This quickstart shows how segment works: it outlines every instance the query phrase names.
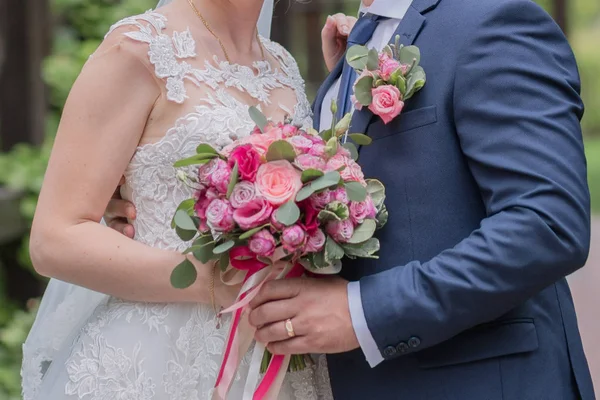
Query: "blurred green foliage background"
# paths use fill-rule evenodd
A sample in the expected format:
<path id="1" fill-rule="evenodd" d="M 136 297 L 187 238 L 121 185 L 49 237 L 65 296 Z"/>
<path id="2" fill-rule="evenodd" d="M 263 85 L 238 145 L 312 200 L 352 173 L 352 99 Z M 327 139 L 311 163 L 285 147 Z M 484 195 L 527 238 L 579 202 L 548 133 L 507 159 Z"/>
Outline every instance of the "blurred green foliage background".
<path id="1" fill-rule="evenodd" d="M 19 145 L 7 153 L 0 153 L 0 185 L 24 192 L 25 196 L 20 202 L 20 211 L 27 224 L 31 221 L 62 108 L 71 86 L 84 63 L 97 46 L 112 23 L 126 16 L 142 13 L 155 6 L 156 0 L 51 0 L 54 25 L 52 54 L 46 59 L 43 71 L 45 81 L 49 89 L 49 106 L 46 127 L 46 139 L 42 146 Z M 582 93 L 587 110 L 582 123 L 586 140 L 589 169 L 589 180 L 592 193 L 594 210 L 600 213 L 600 111 L 600 28 L 600 2 L 596 0 L 569 0 L 568 5 L 569 38 L 579 63 L 582 83 Z M 20 399 L 19 375 L 21 352 L 20 347 L 32 322 L 35 309 L 34 303 L 30 304 L 29 310 L 24 310 L 9 299 L 6 294 L 7 282 L 0 264 L 0 400 Z M 7 257 L 14 260 L 24 268 L 31 268 L 28 252 L 28 237 L 24 236 L 19 247 L 1 248 L 1 252 L 14 252 Z M 298 59 L 301 69 L 305 72 L 307 68 L 307 44 L 299 39 L 291 44 L 290 50 Z M 302 38 L 305 29 L 320 29 L 321 26 L 305 26 L 302 18 L 293 20 L 291 37 Z M 358 7 L 358 0 L 344 2 L 346 13 L 355 13 Z M 540 0 L 541 4 L 552 14 L 552 1 Z M 294 4 L 290 12 L 302 13 L 303 4 Z M 319 82 L 308 82 L 311 93 Z"/>

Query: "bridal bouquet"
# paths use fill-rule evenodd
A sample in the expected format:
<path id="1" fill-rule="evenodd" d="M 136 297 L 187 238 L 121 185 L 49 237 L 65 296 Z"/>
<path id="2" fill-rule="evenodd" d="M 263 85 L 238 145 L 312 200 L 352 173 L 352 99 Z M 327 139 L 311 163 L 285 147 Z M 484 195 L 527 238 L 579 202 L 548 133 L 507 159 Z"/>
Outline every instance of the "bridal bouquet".
<path id="1" fill-rule="evenodd" d="M 195 155 L 177 162 L 176 167 L 200 166 L 192 174 L 179 174 L 180 178 L 195 185 L 196 196 L 181 203 L 173 218 L 173 227 L 184 241 L 191 241 L 191 245 L 185 252 L 203 263 L 216 262 L 220 267 L 222 280 L 227 284 L 243 284 L 235 305 L 221 312 L 234 315 L 221 369 L 216 385 L 215 399 L 225 399 L 239 363 L 251 344 L 254 331 L 247 322 L 244 311 L 266 280 L 300 276 L 306 272 L 314 274 L 335 274 L 341 270 L 341 258 L 376 258 L 380 242 L 372 235 L 387 222 L 387 212 L 384 205 L 385 189 L 380 181 L 365 178 L 357 162 L 358 152 L 354 144 L 345 141 L 349 136 L 355 144 L 368 145 L 371 139 L 361 134 L 348 134 L 349 114 L 340 121 L 334 121 L 331 128 L 319 134 L 315 131 L 305 131 L 290 123 L 272 124 L 254 107 L 248 111 L 257 125 L 252 134 L 219 151 L 207 144 L 200 144 Z M 257 343 L 255 349 L 248 384 L 257 399 L 269 397 L 276 393 L 285 370 L 297 370 L 304 368 L 304 356 L 287 357 L 269 355 L 264 344 Z M 186 260 L 173 269 L 171 284 L 177 288 L 185 288 L 194 283 L 198 275 L 193 264 Z M 255 391 L 260 371 L 265 375 Z"/>

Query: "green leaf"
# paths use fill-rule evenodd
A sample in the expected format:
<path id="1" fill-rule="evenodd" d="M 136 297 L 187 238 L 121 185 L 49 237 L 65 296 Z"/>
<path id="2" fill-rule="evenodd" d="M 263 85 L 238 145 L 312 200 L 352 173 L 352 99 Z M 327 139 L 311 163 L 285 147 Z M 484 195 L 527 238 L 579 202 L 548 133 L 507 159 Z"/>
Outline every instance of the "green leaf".
<path id="1" fill-rule="evenodd" d="M 262 132 L 264 133 L 264 128 L 267 126 L 268 122 L 267 118 L 264 115 L 257 107 L 251 106 L 249 108 L 249 114 L 251 118 Z"/>
<path id="2" fill-rule="evenodd" d="M 425 73 L 422 67 L 418 66 L 413 69 L 413 70 L 409 75 L 407 83 L 407 87 L 405 96 L 404 100 L 406 100 L 413 96 L 418 91 L 425 85 L 426 77 Z"/>
<path id="3" fill-rule="evenodd" d="M 197 154 L 188 158 L 176 161 L 173 165 L 176 168 L 193 165 L 205 164 L 214 158 L 218 157 L 218 154 L 206 153 L 201 154 Z"/>
<path id="4" fill-rule="evenodd" d="M 326 206 L 325 210 L 334 214 L 338 217 L 338 220 L 344 220 L 349 218 L 349 213 L 350 215 L 349 209 L 347 205 L 339 201 L 333 201 L 326 205 Z"/>
<path id="5" fill-rule="evenodd" d="M 385 200 L 385 186 L 379 181 L 375 179 L 367 179 L 367 192 L 371 197 L 375 206 L 379 211 Z"/>
<path id="6" fill-rule="evenodd" d="M 310 184 L 305 186 L 304 186 L 298 193 L 296 197 L 296 202 L 300 202 L 310 197 L 315 191 L 311 186 Z"/>
<path id="7" fill-rule="evenodd" d="M 352 181 L 345 183 L 345 187 L 348 195 L 348 198 L 352 201 L 357 202 L 361 202 L 365 200 L 367 196 L 367 189 L 359 182 Z"/>
<path id="8" fill-rule="evenodd" d="M 401 93 L 403 97 L 401 98 L 405 98 L 406 90 L 407 90 L 406 81 L 404 77 L 402 76 L 398 76 L 395 84 Z"/>
<path id="9" fill-rule="evenodd" d="M 245 240 L 250 238 L 255 234 L 262 230 L 262 229 L 266 228 L 270 226 L 270 224 L 265 224 L 265 225 L 251 229 L 251 230 L 245 232 L 239 236 L 240 241 L 241 240 Z"/>
<path id="10" fill-rule="evenodd" d="M 321 138 L 326 142 L 333 136 L 333 131 L 332 129 L 328 129 L 323 131 L 320 133 Z"/>
<path id="11" fill-rule="evenodd" d="M 417 65 L 420 61 L 420 49 L 416 46 L 403 46 L 399 51 L 399 61 L 403 64 L 409 65 L 413 64 L 415 59 Z"/>
<path id="12" fill-rule="evenodd" d="M 376 224 L 375 220 L 367 219 L 361 225 L 357 226 L 353 234 L 348 243 L 353 244 L 357 244 L 362 243 L 366 241 L 372 237 L 375 232 L 376 228 Z"/>
<path id="13" fill-rule="evenodd" d="M 196 235 L 198 233 L 197 230 L 185 230 L 178 227 L 175 228 L 177 236 L 183 241 L 186 242 L 192 240 Z"/>
<path id="14" fill-rule="evenodd" d="M 237 160 L 231 172 L 230 179 L 227 190 L 226 197 L 229 199 L 234 188 L 238 181 L 239 176 L 238 175 L 239 166 Z"/>
<path id="15" fill-rule="evenodd" d="M 388 220 L 389 216 L 387 209 L 384 203 L 381 207 L 381 209 L 378 213 L 376 217 L 377 223 L 377 229 L 380 229 L 384 227 Z"/>
<path id="16" fill-rule="evenodd" d="M 346 59 L 349 65 L 353 68 L 359 70 L 364 70 L 367 66 L 369 55 L 369 51 L 366 46 L 358 45 L 352 45 L 348 50 L 346 55 Z"/>
<path id="17" fill-rule="evenodd" d="M 366 68 L 370 71 L 374 71 L 378 69 L 379 63 L 379 56 L 377 50 L 373 49 L 370 49 L 367 56 L 367 63 Z"/>
<path id="18" fill-rule="evenodd" d="M 229 240 L 217 246 L 213 249 L 213 253 L 219 255 L 227 252 L 234 247 L 235 243 L 233 240 Z"/>
<path id="19" fill-rule="evenodd" d="M 318 215 L 318 217 L 319 221 L 323 222 L 332 221 L 341 221 L 341 218 L 335 213 L 331 211 L 327 210 L 321 210 Z"/>
<path id="20" fill-rule="evenodd" d="M 321 190 L 328 188 L 332 186 L 337 186 L 339 182 L 340 178 L 340 173 L 337 171 L 331 171 L 326 173 L 321 177 L 311 182 L 310 187 L 311 185 L 313 192 Z"/>
<path id="21" fill-rule="evenodd" d="M 229 265 L 230 261 L 230 258 L 229 253 L 226 252 L 221 255 L 219 259 L 219 268 L 221 271 L 225 271 Z"/>
<path id="22" fill-rule="evenodd" d="M 307 169 L 302 172 L 301 179 L 303 183 L 307 183 L 323 176 L 324 174 L 323 172 L 316 169 Z"/>
<path id="23" fill-rule="evenodd" d="M 181 229 L 191 231 L 196 231 L 197 229 L 191 217 L 186 210 L 180 209 L 175 214 L 174 219 L 175 225 Z"/>
<path id="24" fill-rule="evenodd" d="M 361 105 L 365 106 L 369 106 L 372 102 L 373 98 L 372 93 L 374 78 L 371 76 L 364 76 L 357 81 L 354 88 L 355 95 L 356 99 Z"/>
<path id="25" fill-rule="evenodd" d="M 183 200 L 185 201 L 181 202 L 177 208 L 176 212 L 182 210 L 189 214 L 193 211 L 196 200 L 192 198 L 191 199 Z M 175 229 L 176 225 L 174 216 L 171 223 L 171 229 Z"/>
<path id="26" fill-rule="evenodd" d="M 192 262 L 186 259 L 174 268 L 171 274 L 170 280 L 173 287 L 177 289 L 185 289 L 189 287 L 196 281 L 197 277 L 197 271 L 195 267 Z"/>
<path id="27" fill-rule="evenodd" d="M 380 248 L 380 244 L 378 238 L 372 238 L 363 243 L 357 244 L 343 244 L 341 245 L 347 255 L 352 257 L 369 258 L 378 258 L 378 256 L 374 255 Z"/>
<path id="28" fill-rule="evenodd" d="M 199 154 L 213 154 L 217 155 L 218 153 L 211 145 L 204 143 L 202 144 L 200 144 L 196 149 L 196 153 Z"/>
<path id="29" fill-rule="evenodd" d="M 214 243 L 210 243 L 203 246 L 193 246 L 194 250 L 191 252 L 196 259 L 205 264 L 209 262 L 210 260 L 214 259 L 215 255 L 213 251 L 215 247 Z"/>
<path id="30" fill-rule="evenodd" d="M 282 160 L 286 160 L 290 162 L 294 161 L 296 154 L 294 149 L 291 144 L 284 140 L 279 140 L 274 142 L 270 145 L 266 155 L 266 159 L 268 162 Z"/>
<path id="31" fill-rule="evenodd" d="M 324 257 L 325 255 L 325 261 L 327 264 L 331 263 L 336 260 L 341 260 L 344 256 L 345 253 L 343 248 L 337 243 L 328 235 L 326 242 L 325 247 Z"/>
<path id="32" fill-rule="evenodd" d="M 356 147 L 353 143 L 349 142 L 347 142 L 342 145 L 342 147 L 343 147 L 349 151 L 350 153 L 351 158 L 355 161 L 357 161 L 359 156 L 358 151 Z"/>
<path id="33" fill-rule="evenodd" d="M 369 145 L 372 143 L 372 139 L 368 136 L 363 134 L 357 133 L 353 133 L 348 136 L 358 145 L 365 146 L 365 145 Z"/>
<path id="34" fill-rule="evenodd" d="M 310 258 L 311 263 L 316 269 L 325 268 L 329 265 L 326 261 L 325 256 L 325 250 L 321 251 L 322 252 L 312 254 Z"/>
<path id="35" fill-rule="evenodd" d="M 331 137 L 327 142 L 325 148 L 325 153 L 330 156 L 328 157 L 332 157 L 337 153 L 339 142 L 339 141 L 337 137 Z"/>
<path id="36" fill-rule="evenodd" d="M 300 210 L 293 199 L 278 208 L 275 215 L 276 219 L 281 223 L 287 226 L 290 226 L 296 223 L 300 217 Z"/>

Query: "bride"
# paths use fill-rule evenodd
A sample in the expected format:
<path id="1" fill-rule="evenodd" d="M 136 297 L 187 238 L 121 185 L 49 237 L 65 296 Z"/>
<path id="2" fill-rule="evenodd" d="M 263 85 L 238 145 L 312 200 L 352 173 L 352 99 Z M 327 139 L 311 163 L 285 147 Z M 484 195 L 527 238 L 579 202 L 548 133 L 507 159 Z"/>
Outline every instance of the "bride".
<path id="1" fill-rule="evenodd" d="M 283 47 L 257 34 L 257 20 L 262 32 L 268 37 L 273 1 L 253 0 L 174 0 L 143 15 L 127 18 L 115 24 L 83 69 L 67 101 L 37 209 L 31 236 L 31 254 L 37 272 L 52 278 L 31 332 L 23 348 L 23 395 L 25 400 L 64 399 L 103 400 L 210 400 L 217 375 L 228 327 L 217 327 L 214 309 L 232 304 L 239 288 L 226 286 L 214 279 L 214 265 L 203 265 L 191 258 L 198 271 L 198 281 L 185 291 L 171 288 L 169 276 L 172 268 L 184 259 L 180 252 L 186 246 L 170 227 L 170 219 L 180 201 L 193 196 L 193 191 L 176 179 L 172 162 L 192 154 L 198 143 L 204 142 L 220 148 L 250 133 L 254 125 L 247 113 L 248 105 L 256 105 L 275 122 L 291 116 L 297 125 L 311 126 L 311 112 L 296 62 Z M 288 375 L 279 396 L 283 399 L 332 399 L 324 357 L 320 357 L 315 367 Z M 126 178 L 120 194 L 136 206 L 135 241 L 101 224 L 102 215 L 122 174 Z M 242 400 L 248 360 L 241 368 L 228 398 Z"/>

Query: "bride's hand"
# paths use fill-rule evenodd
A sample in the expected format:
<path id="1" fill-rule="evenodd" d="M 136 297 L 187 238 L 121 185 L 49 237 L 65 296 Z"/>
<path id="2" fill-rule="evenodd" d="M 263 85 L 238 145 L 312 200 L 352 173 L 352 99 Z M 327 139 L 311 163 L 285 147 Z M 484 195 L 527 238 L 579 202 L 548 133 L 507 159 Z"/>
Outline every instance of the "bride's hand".
<path id="1" fill-rule="evenodd" d="M 322 47 L 324 58 L 328 71 L 332 71 L 335 66 L 344 55 L 346 50 L 348 37 L 357 20 L 355 17 L 348 16 L 341 13 L 339 13 L 332 16 L 328 16 L 324 27 L 321 34 L 322 38 Z"/>

